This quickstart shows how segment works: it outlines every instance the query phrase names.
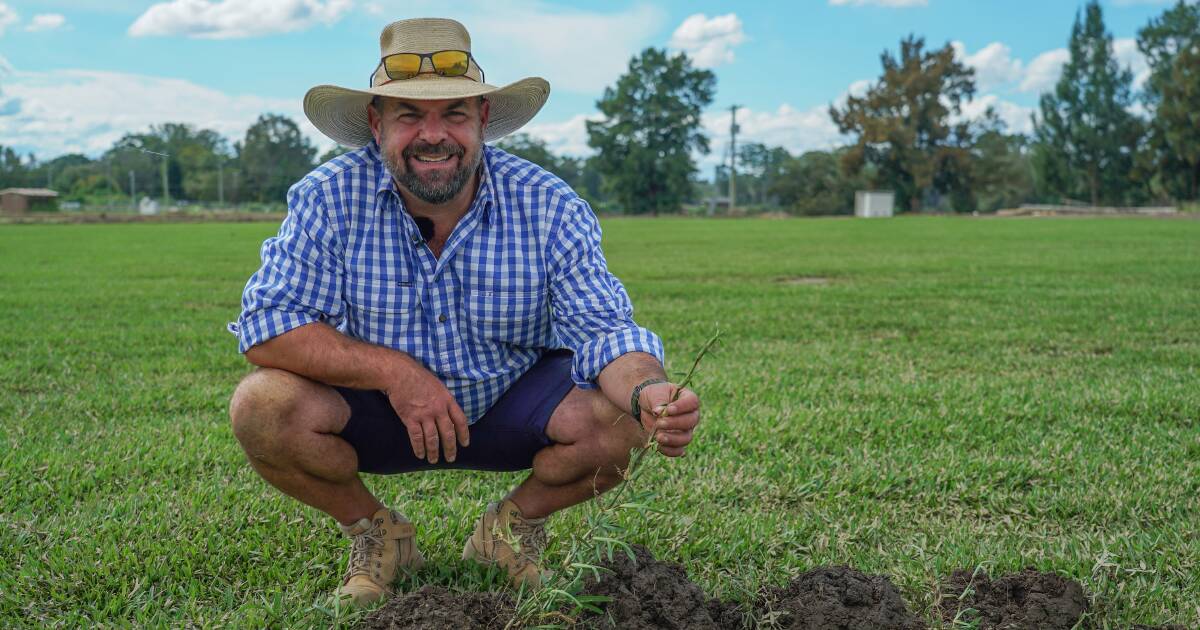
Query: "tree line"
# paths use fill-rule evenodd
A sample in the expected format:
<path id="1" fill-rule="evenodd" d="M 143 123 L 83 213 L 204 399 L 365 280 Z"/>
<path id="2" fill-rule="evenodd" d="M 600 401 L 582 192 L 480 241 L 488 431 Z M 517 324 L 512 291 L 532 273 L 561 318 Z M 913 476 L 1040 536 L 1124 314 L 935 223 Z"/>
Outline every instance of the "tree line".
<path id="1" fill-rule="evenodd" d="M 1196 203 L 1200 194 L 1200 24 L 1200 4 L 1180 0 L 1138 31 L 1137 44 L 1149 67 L 1148 80 L 1137 90 L 1130 70 L 1118 64 L 1098 1 L 1091 0 L 1076 16 L 1068 42 L 1069 58 L 1053 91 L 1041 95 L 1030 135 L 1010 132 L 993 110 L 969 119 L 964 110 L 976 94 L 975 72 L 958 59 L 949 44 L 935 50 L 914 34 L 881 55 L 882 74 L 865 91 L 829 108 L 830 119 L 849 141 L 845 146 L 794 155 L 784 148 L 756 142 L 739 145 L 736 157 L 737 206 L 804 214 L 852 213 L 855 190 L 878 189 L 895 191 L 899 211 L 985 212 L 1030 202 L 1136 205 L 1151 203 Z M 672 212 L 726 194 L 730 173 L 728 161 L 717 167 L 711 180 L 701 181 L 694 156 L 711 150 L 700 119 L 716 93 L 716 78 L 710 70 L 695 68 L 687 57 L 651 47 L 632 59 L 626 72 L 596 102 L 603 119 L 586 123 L 592 157 L 556 156 L 543 141 L 522 133 L 500 140 L 499 146 L 552 170 L 600 210 L 634 213 Z M 150 127 L 148 132 L 125 135 L 97 159 L 74 153 L 43 162 L 0 146 L 0 188 L 45 186 L 61 191 L 63 199 L 95 204 L 127 203 L 133 196 L 216 203 L 282 205 L 287 188 L 316 165 L 346 150 L 339 147 L 321 156 L 291 118 L 265 113 L 232 145 L 217 132 L 174 122 Z"/>

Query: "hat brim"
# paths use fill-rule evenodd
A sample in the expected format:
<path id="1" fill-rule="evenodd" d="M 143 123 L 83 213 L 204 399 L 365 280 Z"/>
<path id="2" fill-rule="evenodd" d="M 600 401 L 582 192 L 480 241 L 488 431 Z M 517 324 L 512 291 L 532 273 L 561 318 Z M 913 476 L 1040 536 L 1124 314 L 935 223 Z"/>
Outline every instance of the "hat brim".
<path id="1" fill-rule="evenodd" d="M 373 139 L 367 116 L 367 106 L 375 96 L 381 96 L 415 100 L 437 100 L 456 99 L 484 96 L 490 102 L 489 119 L 484 134 L 484 141 L 491 142 L 518 130 L 536 115 L 548 99 L 550 88 L 548 82 L 538 77 L 525 78 L 502 87 L 497 87 L 463 78 L 447 78 L 431 74 L 428 78 L 421 77 L 391 82 L 364 91 L 329 85 L 316 86 L 308 91 L 303 100 L 304 113 L 316 128 L 340 145 L 357 148 L 370 143 Z"/>

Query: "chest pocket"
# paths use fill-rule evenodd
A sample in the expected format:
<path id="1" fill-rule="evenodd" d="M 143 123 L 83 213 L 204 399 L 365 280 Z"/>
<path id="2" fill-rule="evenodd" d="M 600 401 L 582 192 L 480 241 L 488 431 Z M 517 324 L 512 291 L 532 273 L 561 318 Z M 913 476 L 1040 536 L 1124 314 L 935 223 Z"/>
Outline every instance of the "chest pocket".
<path id="1" fill-rule="evenodd" d="M 537 347 L 543 344 L 543 338 L 549 319 L 547 296 L 544 288 L 526 291 L 492 290 L 469 290 L 465 292 L 464 307 L 470 334 L 477 339 L 524 347 Z"/>
<path id="2" fill-rule="evenodd" d="M 405 348 L 404 339 L 415 332 L 420 319 L 420 303 L 418 291 L 408 282 L 386 281 L 369 281 L 358 279 L 348 279 L 345 284 L 344 298 L 348 306 L 347 313 L 348 332 L 354 337 L 395 348 Z"/>

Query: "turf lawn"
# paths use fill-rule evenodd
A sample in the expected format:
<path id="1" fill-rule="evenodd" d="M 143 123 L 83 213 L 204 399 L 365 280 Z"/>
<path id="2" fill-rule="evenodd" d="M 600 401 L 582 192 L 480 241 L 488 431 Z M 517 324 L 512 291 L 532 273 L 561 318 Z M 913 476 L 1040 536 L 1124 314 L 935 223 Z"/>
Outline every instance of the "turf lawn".
<path id="1" fill-rule="evenodd" d="M 637 320 L 665 337 L 671 372 L 685 371 L 693 353 L 716 328 L 724 333 L 719 349 L 702 366 L 696 383 L 707 413 L 696 443 L 683 460 L 654 459 L 638 483 L 658 490 L 662 516 L 623 515 L 631 539 L 680 562 L 711 592 L 740 599 L 818 564 L 844 564 L 893 577 L 913 611 L 933 615 L 936 582 L 956 568 L 984 567 L 994 575 L 1033 566 L 1078 578 L 1094 598 L 1085 628 L 1173 622 L 1200 628 L 1200 221 L 903 218 L 891 220 L 606 220 L 607 257 L 635 300 Z M 237 315 L 241 287 L 257 265 L 258 245 L 276 229 L 268 224 L 0 226 L 0 625 L 330 626 L 325 597 L 337 586 L 349 548 L 328 518 L 271 490 L 246 464 L 227 423 L 227 397 L 248 368 L 223 324 Z M 416 581 L 479 589 L 488 577 L 458 563 L 461 544 L 482 507 L 519 479 L 516 474 L 440 473 L 367 480 L 374 492 L 415 520 L 430 566 Z M 579 525 L 576 509 L 552 520 L 551 536 Z"/>

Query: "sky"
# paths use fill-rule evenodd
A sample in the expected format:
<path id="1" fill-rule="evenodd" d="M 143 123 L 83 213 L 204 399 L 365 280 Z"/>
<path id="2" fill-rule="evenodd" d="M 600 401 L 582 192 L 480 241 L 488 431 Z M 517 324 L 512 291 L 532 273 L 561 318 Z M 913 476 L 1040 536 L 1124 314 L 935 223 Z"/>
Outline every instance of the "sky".
<path id="1" fill-rule="evenodd" d="M 558 154 L 587 155 L 585 120 L 598 117 L 595 103 L 626 69 L 630 58 L 649 46 L 683 52 L 717 76 L 716 96 L 704 117 L 713 152 L 699 158 L 703 177 L 727 152 L 731 105 L 738 105 L 739 142 L 760 142 L 798 153 L 844 143 L 828 116 L 829 105 L 864 90 L 881 73 L 880 54 L 911 33 L 925 38 L 931 48 L 952 44 L 962 60 L 975 69 L 979 92 L 966 113 L 972 117 L 993 106 L 1012 131 L 1028 132 L 1039 93 L 1051 89 L 1067 56 L 1065 48 L 1081 0 L 798 0 L 771 2 L 666 1 L 650 2 L 621 0 L 562 2 L 543 0 L 430 2 L 426 0 L 0 0 L 0 144 L 45 159 L 76 151 L 95 158 L 126 133 L 146 131 L 152 123 L 183 122 L 215 130 L 236 141 L 262 112 L 293 116 L 322 152 L 334 144 L 304 120 L 301 104 L 306 90 L 320 83 L 362 88 L 379 59 L 378 36 L 383 26 L 396 19 L 437 16 L 458 19 L 471 32 L 473 52 L 494 86 L 531 76 L 547 78 L 552 88 L 546 107 L 522 130 L 544 140 Z M 1134 41 L 1137 31 L 1175 0 L 1103 0 L 1102 4 L 1118 57 L 1142 81 L 1147 70 Z"/>

